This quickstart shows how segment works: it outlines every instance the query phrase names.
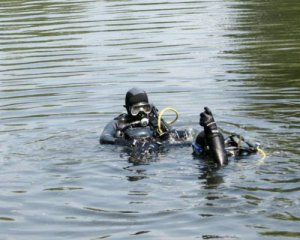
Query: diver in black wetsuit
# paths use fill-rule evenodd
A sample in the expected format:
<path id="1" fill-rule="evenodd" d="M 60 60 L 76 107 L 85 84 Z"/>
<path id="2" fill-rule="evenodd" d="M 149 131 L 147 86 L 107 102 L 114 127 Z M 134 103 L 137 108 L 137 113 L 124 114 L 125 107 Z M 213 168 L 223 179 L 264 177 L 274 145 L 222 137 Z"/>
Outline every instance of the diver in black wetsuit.
<path id="1" fill-rule="evenodd" d="M 172 140 L 184 142 L 188 137 L 188 133 L 185 131 L 178 130 L 171 128 L 162 118 L 161 123 L 161 129 L 163 130 L 163 134 L 158 131 L 158 112 L 157 108 L 149 103 L 147 94 L 144 90 L 136 88 L 132 88 L 126 94 L 124 107 L 126 108 L 128 114 L 122 114 L 115 118 L 114 120 L 107 124 L 102 133 L 100 139 L 100 144 L 134 145 L 136 138 L 154 141 L 159 144 L 167 141 Z"/>
<path id="2" fill-rule="evenodd" d="M 200 120 L 199 124 L 204 127 L 204 131 L 200 132 L 196 138 L 195 143 L 191 146 L 193 146 L 194 154 L 208 153 L 214 161 L 218 163 L 219 165 L 223 165 L 228 163 L 228 159 L 227 154 L 225 148 L 224 138 L 222 134 L 219 130 L 213 117 L 212 113 L 209 108 L 205 107 L 204 109 L 205 111 L 200 114 Z"/>
<path id="3" fill-rule="evenodd" d="M 126 94 L 124 107 L 126 108 L 127 114 L 121 114 L 109 123 L 107 124 L 102 133 L 100 139 L 100 144 L 113 144 L 124 145 L 132 147 L 142 143 L 142 147 L 146 143 L 153 143 L 156 145 L 173 142 L 186 143 L 191 144 L 190 139 L 193 138 L 188 130 L 177 130 L 170 127 L 162 118 L 159 126 L 159 118 L 158 109 L 149 103 L 147 95 L 145 91 L 137 88 L 132 88 Z M 206 106 L 200 116 L 200 124 L 204 129 L 204 131 L 200 132 L 196 138 L 195 142 L 192 144 L 193 148 L 193 154 L 198 156 L 209 155 L 216 164 L 221 165 L 227 164 L 229 155 L 242 155 L 241 146 L 247 145 L 249 151 L 250 145 L 239 136 L 233 135 L 226 139 L 224 139 L 215 122 L 211 111 Z"/>
<path id="4" fill-rule="evenodd" d="M 203 112 L 200 115 L 200 120 L 199 124 L 204 127 L 204 131 L 200 132 L 196 138 L 195 143 L 192 144 L 193 150 L 193 154 L 197 156 L 203 156 L 208 155 L 212 158 L 214 162 L 221 166 L 228 163 L 228 156 L 244 156 L 249 155 L 258 151 L 259 147 L 259 143 L 254 143 L 247 141 L 239 135 L 233 134 L 224 139 L 223 135 L 219 130 L 214 119 L 211 111 L 209 108 L 205 107 Z"/>

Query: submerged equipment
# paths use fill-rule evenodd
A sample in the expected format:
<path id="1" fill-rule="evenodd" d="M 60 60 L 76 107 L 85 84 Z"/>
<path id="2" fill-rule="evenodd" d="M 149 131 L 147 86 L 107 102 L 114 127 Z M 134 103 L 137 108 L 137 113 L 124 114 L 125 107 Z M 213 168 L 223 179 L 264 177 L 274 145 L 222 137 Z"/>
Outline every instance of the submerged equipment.
<path id="1" fill-rule="evenodd" d="M 258 152 L 259 143 L 253 143 L 249 141 L 246 141 L 241 135 L 233 134 L 231 135 L 225 139 L 225 148 L 228 154 L 228 155 L 235 156 L 243 156 L 250 155 L 250 154 Z"/>
<path id="2" fill-rule="evenodd" d="M 245 156 L 250 155 L 254 153 L 258 153 L 262 158 L 259 160 L 264 160 L 267 156 L 265 152 L 261 149 L 259 144 L 257 143 L 253 143 L 249 141 L 247 141 L 241 136 L 236 134 L 232 134 L 225 139 L 225 149 L 228 156 Z M 201 145 L 196 142 L 192 144 L 193 152 L 193 153 L 197 155 L 201 155 L 206 152 Z"/>
<path id="3" fill-rule="evenodd" d="M 245 141 L 245 140 L 242 136 L 233 134 L 227 138 L 226 137 L 225 144 L 228 146 L 225 148 L 228 153 L 229 154 L 233 156 L 242 156 L 249 155 L 253 153 L 257 153 L 261 155 L 261 160 L 265 159 L 267 156 L 265 152 L 260 148 L 260 144 L 258 143 L 253 143 L 249 141 Z"/>
<path id="4" fill-rule="evenodd" d="M 125 139 L 129 140 L 128 146 L 132 152 L 130 153 L 132 154 L 140 156 L 145 156 L 143 155 L 148 154 L 156 151 L 160 148 L 161 144 L 162 143 L 153 139 L 153 130 L 148 126 L 146 127 L 127 128 L 124 132 Z"/>

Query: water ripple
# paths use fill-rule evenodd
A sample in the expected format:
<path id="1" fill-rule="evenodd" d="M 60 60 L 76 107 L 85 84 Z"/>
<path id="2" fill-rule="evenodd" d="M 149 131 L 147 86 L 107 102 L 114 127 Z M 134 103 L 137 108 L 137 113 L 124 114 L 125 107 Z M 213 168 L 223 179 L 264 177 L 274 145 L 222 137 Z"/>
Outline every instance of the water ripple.
<path id="1" fill-rule="evenodd" d="M 212 1 L 142 1 L 98 1 L 94 0 L 50 1 L 3 0 L 0 7 L 0 62 L 0 127 L 1 181 L 0 214 L 1 239 L 42 239 L 51 236 L 58 239 L 110 239 L 132 239 L 133 236 L 152 239 L 249 239 L 298 238 L 299 219 L 299 122 L 299 6 L 292 0 L 283 2 L 250 0 Z M 190 147 L 174 148 L 158 154 L 140 165 L 126 154 L 124 149 L 98 145 L 99 135 L 106 123 L 125 110 L 123 106 L 125 92 L 136 85 L 148 91 L 150 101 L 160 109 L 169 106 L 176 108 L 181 114 L 176 126 L 200 129 L 199 114 L 205 105 L 211 108 L 219 125 L 226 134 L 234 132 L 261 143 L 268 156 L 262 162 L 259 155 L 231 160 L 228 166 L 217 171 L 202 160 L 193 158 Z"/>

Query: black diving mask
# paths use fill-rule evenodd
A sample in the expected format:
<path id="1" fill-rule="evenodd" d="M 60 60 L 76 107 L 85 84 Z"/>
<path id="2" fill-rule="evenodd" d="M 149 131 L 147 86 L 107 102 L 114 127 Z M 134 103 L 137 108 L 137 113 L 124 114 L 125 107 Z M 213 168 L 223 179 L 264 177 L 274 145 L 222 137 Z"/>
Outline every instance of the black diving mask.
<path id="1" fill-rule="evenodd" d="M 139 103 L 137 104 L 136 104 L 130 107 L 129 109 L 132 116 L 136 116 L 141 112 L 145 113 L 146 114 L 150 114 L 152 110 L 152 106 L 148 103 Z"/>

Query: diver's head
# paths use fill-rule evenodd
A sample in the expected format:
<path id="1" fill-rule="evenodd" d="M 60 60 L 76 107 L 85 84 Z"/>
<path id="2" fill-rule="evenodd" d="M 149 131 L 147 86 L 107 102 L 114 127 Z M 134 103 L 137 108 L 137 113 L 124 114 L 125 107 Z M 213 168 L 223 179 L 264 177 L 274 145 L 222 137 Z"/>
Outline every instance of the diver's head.
<path id="1" fill-rule="evenodd" d="M 149 104 L 148 99 L 147 93 L 143 90 L 138 88 L 131 88 L 126 94 L 124 107 L 127 109 L 128 115 L 134 118 L 134 119 L 138 119 L 140 120 L 148 117 L 152 110 L 152 106 Z"/>

